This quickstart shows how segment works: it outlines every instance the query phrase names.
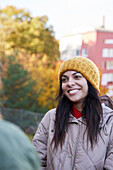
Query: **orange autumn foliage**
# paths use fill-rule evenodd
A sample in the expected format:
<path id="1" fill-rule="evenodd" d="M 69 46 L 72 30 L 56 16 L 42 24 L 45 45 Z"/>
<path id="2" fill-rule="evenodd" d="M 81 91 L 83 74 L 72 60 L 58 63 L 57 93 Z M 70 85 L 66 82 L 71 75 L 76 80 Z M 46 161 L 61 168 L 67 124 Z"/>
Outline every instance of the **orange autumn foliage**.
<path id="1" fill-rule="evenodd" d="M 47 59 L 47 57 L 45 54 L 40 60 L 40 56 L 38 55 L 34 55 L 34 54 L 29 56 L 29 55 L 23 57 L 23 54 L 21 53 L 17 56 L 19 56 L 19 61 L 23 66 L 26 70 L 27 69 L 32 76 L 32 80 L 34 80 L 36 81 L 36 85 L 35 89 L 38 94 L 39 92 L 39 98 L 37 99 L 37 103 L 39 104 L 41 108 L 46 108 L 47 110 L 52 108 L 56 107 L 57 102 L 55 100 L 57 94 L 58 88 L 58 71 L 60 66 L 62 62 L 60 60 L 56 62 L 54 62 L 50 64 Z"/>

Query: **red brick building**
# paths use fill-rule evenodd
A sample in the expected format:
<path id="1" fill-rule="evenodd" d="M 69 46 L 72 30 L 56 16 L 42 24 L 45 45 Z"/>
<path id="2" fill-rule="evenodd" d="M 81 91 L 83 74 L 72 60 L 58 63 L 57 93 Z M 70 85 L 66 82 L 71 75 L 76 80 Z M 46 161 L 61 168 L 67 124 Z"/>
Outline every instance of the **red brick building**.
<path id="1" fill-rule="evenodd" d="M 64 59 L 69 58 L 74 56 L 78 56 L 78 55 L 87 57 L 95 62 L 97 66 L 98 66 L 102 73 L 102 75 L 101 84 L 109 89 L 108 94 L 108 95 L 113 97 L 113 31 L 109 31 L 104 29 L 104 27 L 100 27 L 102 28 L 96 29 L 93 31 L 80 34 L 72 35 L 64 37 L 60 40 L 60 43 L 61 59 Z M 65 43 L 65 47 L 63 46 Z"/>
<path id="2" fill-rule="evenodd" d="M 103 86 L 107 86 L 109 88 L 109 92 L 108 92 L 110 96 L 113 96 L 113 31 L 108 31 L 104 29 L 96 29 L 95 31 L 84 33 L 82 35 L 82 44 L 80 52 L 80 55 L 85 56 L 89 58 L 95 62 L 98 66 L 102 72 L 102 78 L 101 83 Z"/>

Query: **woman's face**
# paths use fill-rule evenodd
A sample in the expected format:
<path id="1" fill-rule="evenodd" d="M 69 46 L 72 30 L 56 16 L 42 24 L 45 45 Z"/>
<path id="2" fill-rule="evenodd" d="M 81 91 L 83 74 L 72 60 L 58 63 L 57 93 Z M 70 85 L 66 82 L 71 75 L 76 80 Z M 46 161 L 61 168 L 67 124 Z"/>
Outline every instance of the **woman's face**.
<path id="1" fill-rule="evenodd" d="M 67 71 L 61 76 L 62 84 L 62 88 L 63 92 L 67 98 L 69 98 L 73 103 L 76 108 L 80 107 L 79 108 L 80 112 L 82 108 L 81 107 L 83 106 L 83 102 L 84 102 L 86 97 L 88 93 L 88 86 L 87 81 L 79 72 L 73 71 Z"/>

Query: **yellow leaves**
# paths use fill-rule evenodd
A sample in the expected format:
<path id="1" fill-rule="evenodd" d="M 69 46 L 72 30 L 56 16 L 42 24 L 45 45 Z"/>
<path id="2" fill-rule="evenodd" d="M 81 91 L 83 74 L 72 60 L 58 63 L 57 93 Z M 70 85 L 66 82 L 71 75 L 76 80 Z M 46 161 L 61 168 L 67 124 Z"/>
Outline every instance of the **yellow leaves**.
<path id="1" fill-rule="evenodd" d="M 100 95 L 106 95 L 108 91 L 108 89 L 106 87 L 100 86 Z"/>
<path id="2" fill-rule="evenodd" d="M 38 88 L 43 88 L 43 90 L 41 94 L 39 102 L 43 107 L 48 106 L 48 109 L 50 109 L 57 106 L 55 105 L 57 104 L 55 100 L 57 94 L 58 88 L 58 67 L 60 66 L 60 62 L 57 62 L 56 65 L 56 67 L 54 68 L 49 67 L 48 69 L 44 68 L 43 69 L 42 79 L 40 83 L 40 84 L 37 85 L 41 87 Z"/>
<path id="3" fill-rule="evenodd" d="M 47 56 L 45 53 L 44 56 L 42 58 L 42 62 L 46 62 L 48 57 Z"/>
<path id="4" fill-rule="evenodd" d="M 48 56 L 45 54 L 41 60 L 39 55 L 32 55 L 26 56 L 26 61 L 24 56 L 23 58 L 21 53 L 20 56 L 20 60 L 21 62 L 25 68 L 25 69 L 29 70 L 29 73 L 33 76 L 31 76 L 33 81 L 34 79 L 36 82 L 35 92 L 40 93 L 38 100 L 38 102 L 42 108 L 47 107 L 49 109 L 50 109 L 56 106 L 55 97 L 56 99 L 56 94 L 58 87 L 58 72 L 61 62 L 61 61 L 56 62 L 56 64 L 54 68 L 52 64 L 48 67 L 48 59 L 47 61 Z M 24 57 L 24 61 L 23 59 Z"/>
<path id="5" fill-rule="evenodd" d="M 53 34 L 53 28 L 47 26 L 47 22 L 48 20 L 47 16 L 38 17 L 31 17 L 29 12 L 27 12 L 23 9 L 16 9 L 18 8 L 12 6 L 8 6 L 0 11 L 0 22 L 1 28 L 0 32 L 1 42 L 2 42 L 0 46 L 0 55 L 4 53 L 4 58 L 6 65 L 4 63 L 4 68 L 7 69 L 7 65 L 8 65 L 7 61 L 5 58 L 6 55 L 13 55 L 17 54 L 16 59 L 29 73 L 32 77 L 32 80 L 36 80 L 37 84 L 35 88 L 36 92 L 40 93 L 39 94 L 39 98 L 36 99 L 40 101 L 40 106 L 43 107 L 48 106 L 48 108 L 53 108 L 51 107 L 55 106 L 54 99 L 55 98 L 58 84 L 58 77 L 57 75 L 60 62 L 56 62 L 58 59 L 60 55 L 59 50 L 59 44 L 56 40 Z"/>
<path id="6" fill-rule="evenodd" d="M 5 14 L 5 17 L 7 16 L 9 18 L 9 17 L 12 17 L 12 18 L 19 18 L 19 17 L 22 18 L 23 16 L 30 17 L 29 13 L 27 12 L 25 10 L 21 8 L 21 9 L 18 9 L 15 7 L 14 6 L 7 6 L 7 7 L 1 10 L 1 12 Z M 12 16 L 13 16 L 13 17 Z M 15 16 L 15 17 L 14 17 Z"/>

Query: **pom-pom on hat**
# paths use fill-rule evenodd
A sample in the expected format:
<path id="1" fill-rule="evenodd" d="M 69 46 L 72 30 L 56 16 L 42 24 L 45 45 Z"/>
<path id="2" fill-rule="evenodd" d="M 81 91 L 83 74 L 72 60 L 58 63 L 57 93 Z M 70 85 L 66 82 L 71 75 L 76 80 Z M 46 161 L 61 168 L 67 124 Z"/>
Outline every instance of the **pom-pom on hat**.
<path id="1" fill-rule="evenodd" d="M 85 57 L 81 57 L 82 56 L 78 57 L 74 57 L 64 61 L 61 65 L 60 67 L 58 77 L 60 81 L 60 79 L 62 74 L 67 71 L 74 70 L 82 74 L 93 86 L 94 87 L 99 91 L 100 79 L 100 75 L 98 67 L 97 67 L 93 61 Z"/>

